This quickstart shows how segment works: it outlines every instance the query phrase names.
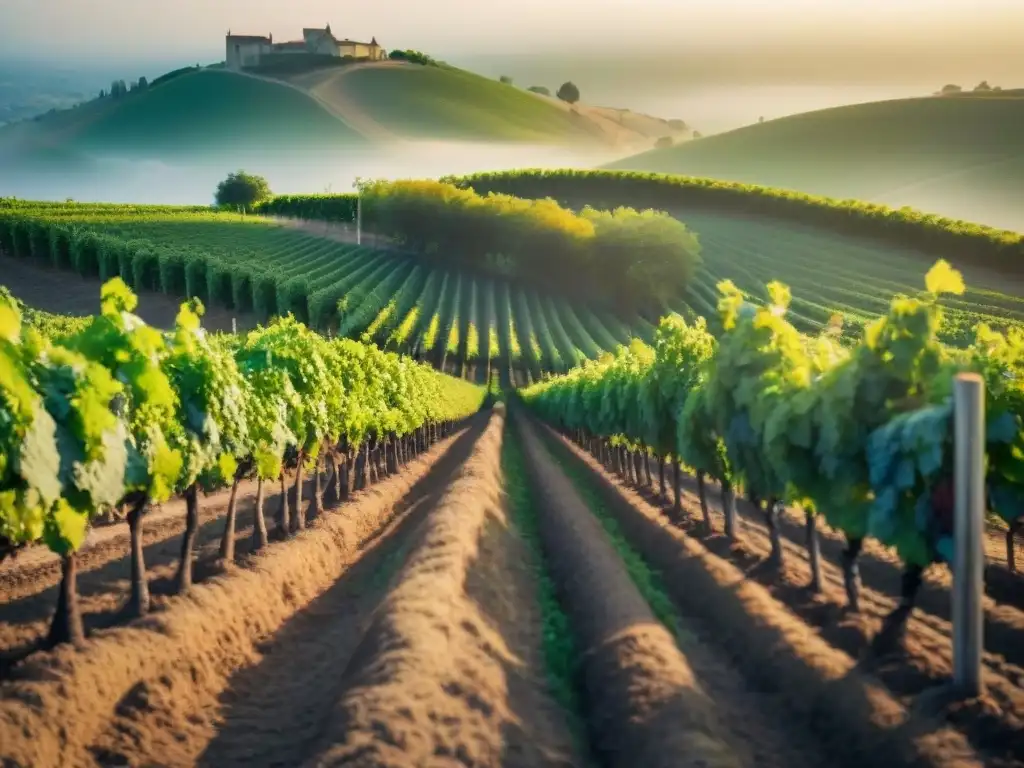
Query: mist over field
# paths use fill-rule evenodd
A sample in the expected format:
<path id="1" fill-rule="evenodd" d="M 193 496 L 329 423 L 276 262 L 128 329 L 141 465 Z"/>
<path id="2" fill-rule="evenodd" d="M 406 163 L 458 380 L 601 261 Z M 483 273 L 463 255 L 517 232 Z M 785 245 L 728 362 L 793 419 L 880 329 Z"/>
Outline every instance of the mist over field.
<path id="1" fill-rule="evenodd" d="M 272 155 L 250 153 L 169 161 L 97 157 L 78 162 L 73 168 L 62 167 L 45 171 L 35 167 L 7 169 L 0 178 L 0 197 L 11 196 L 27 199 L 92 201 L 161 204 L 211 204 L 216 185 L 231 171 L 242 169 L 265 176 L 276 194 L 350 191 L 356 178 L 433 178 L 444 175 L 530 167 L 591 167 L 616 159 L 619 155 L 603 152 L 579 152 L 547 146 L 438 142 L 413 142 L 384 149 L 310 153 L 274 151 Z"/>

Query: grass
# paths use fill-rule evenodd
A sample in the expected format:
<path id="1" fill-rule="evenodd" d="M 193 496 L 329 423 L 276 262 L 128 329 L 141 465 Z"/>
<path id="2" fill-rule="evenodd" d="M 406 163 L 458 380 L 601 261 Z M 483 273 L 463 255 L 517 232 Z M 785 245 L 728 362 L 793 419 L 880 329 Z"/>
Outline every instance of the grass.
<path id="1" fill-rule="evenodd" d="M 545 431 L 542 435 L 542 440 L 550 456 L 570 480 L 589 510 L 601 524 L 613 548 L 622 560 L 631 579 L 657 619 L 678 639 L 686 631 L 667 592 L 662 584 L 660 574 L 652 569 L 643 558 L 628 542 L 613 515 L 607 509 L 601 494 L 585 467 L 567 457 L 565 447 L 557 443 L 555 438 Z"/>
<path id="2" fill-rule="evenodd" d="M 587 740 L 582 701 L 576 686 L 580 649 L 569 619 L 559 602 L 555 585 L 546 567 L 540 537 L 536 500 L 529 485 L 524 453 L 516 431 L 506 424 L 501 456 L 502 470 L 512 523 L 530 549 L 530 563 L 537 586 L 537 598 L 543 625 L 543 651 L 549 691 L 566 714 L 569 727 L 582 754 L 586 748 Z"/>
<path id="3" fill-rule="evenodd" d="M 406 138 L 474 141 L 536 142 L 540 143 L 569 142 L 595 138 L 593 132 L 585 127 L 589 122 L 517 88 L 460 69 L 409 65 L 400 67 L 358 69 L 344 74 L 342 80 L 345 96 L 356 102 L 363 111 L 390 130 Z"/>
<path id="4" fill-rule="evenodd" d="M 897 206 L 906 205 L 959 218 L 1019 230 L 1024 229 L 1024 130 L 1024 97 L 946 98 L 931 97 L 887 101 L 815 111 L 769 121 L 665 149 L 654 150 L 608 164 L 607 168 L 683 174 L 780 187 L 833 197 L 862 199 Z"/>
<path id="5" fill-rule="evenodd" d="M 130 93 L 121 99 L 95 99 L 80 106 L 0 128 L 0 160 L 58 168 L 81 162 L 92 152 L 122 157 L 152 157 L 166 159 L 190 156 L 224 155 L 267 150 L 275 153 L 318 152 L 362 146 L 368 140 L 344 123 L 345 109 L 354 108 L 396 134 L 408 138 L 556 144 L 594 140 L 596 128 L 588 121 L 519 89 L 455 68 L 408 65 L 354 70 L 331 68 L 324 76 L 310 80 L 314 85 L 339 73 L 338 86 L 331 81 L 317 91 L 324 104 L 296 87 L 259 80 L 221 69 L 184 69 L 155 80 L 148 90 Z"/>

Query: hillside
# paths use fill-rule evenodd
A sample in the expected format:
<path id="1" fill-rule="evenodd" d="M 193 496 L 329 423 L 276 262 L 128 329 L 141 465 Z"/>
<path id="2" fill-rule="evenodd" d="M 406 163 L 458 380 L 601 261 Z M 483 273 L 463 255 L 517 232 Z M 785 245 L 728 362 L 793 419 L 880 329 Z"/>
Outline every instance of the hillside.
<path id="1" fill-rule="evenodd" d="M 614 120 L 585 110 L 568 110 L 567 105 L 455 68 L 384 62 L 376 64 L 354 64 L 297 73 L 232 73 L 216 67 L 190 71 L 117 99 L 107 97 L 0 128 L 0 160 L 13 164 L 29 161 L 40 167 L 46 160 L 60 169 L 93 155 L 139 158 L 171 159 L 229 153 L 246 158 L 272 147 L 280 152 L 343 150 L 368 142 L 385 143 L 406 140 L 440 140 L 639 148 L 653 143 L 642 130 L 614 128 Z"/>
<path id="2" fill-rule="evenodd" d="M 289 78 L 291 82 L 306 89 L 318 98 L 344 112 L 356 112 L 401 138 L 546 143 L 572 143 L 602 139 L 602 132 L 594 122 L 520 89 L 456 68 L 387 62 L 369 65 L 356 65 L 313 72 Z"/>
<path id="3" fill-rule="evenodd" d="M 896 206 L 905 205 L 958 218 L 1018 230 L 1024 229 L 1024 122 L 1024 99 L 1011 97 L 939 98 L 934 97 L 880 102 L 822 110 L 770 121 L 666 149 L 654 150 L 609 164 L 607 168 L 665 172 L 760 184 L 841 198 L 854 198 Z"/>
<path id="4" fill-rule="evenodd" d="M 189 73 L 143 91 L 131 93 L 120 99 L 103 98 L 78 107 L 0 129 L 0 157 L 4 151 L 19 155 L 52 151 L 113 154 L 121 156 L 168 156 L 294 145 L 309 148 L 345 147 L 361 141 L 359 135 L 307 95 L 286 85 L 249 78 L 218 70 L 203 70 Z"/>

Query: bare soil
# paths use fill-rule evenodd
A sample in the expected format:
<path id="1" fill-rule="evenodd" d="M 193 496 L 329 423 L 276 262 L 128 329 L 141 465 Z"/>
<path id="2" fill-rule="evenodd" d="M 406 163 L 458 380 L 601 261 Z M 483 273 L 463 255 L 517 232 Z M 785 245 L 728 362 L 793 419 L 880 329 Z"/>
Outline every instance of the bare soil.
<path id="1" fill-rule="evenodd" d="M 944 565 L 930 568 L 905 634 L 895 653 L 875 654 L 872 644 L 886 615 L 896 607 L 900 590 L 900 564 L 889 551 L 872 541 L 860 562 L 863 585 L 859 615 L 845 611 L 846 599 L 839 562 L 844 540 L 841 534 L 825 529 L 821 538 L 823 561 L 823 593 L 816 596 L 803 587 L 810 581 L 810 568 L 804 543 L 803 527 L 792 510 L 782 520 L 785 564 L 781 570 L 766 567 L 770 544 L 764 519 L 747 501 L 740 500 L 736 507 L 743 522 L 738 541 L 731 545 L 723 535 L 706 536 L 700 518 L 700 508 L 695 481 L 687 478 L 683 519 L 677 523 L 692 535 L 699 537 L 708 549 L 738 565 L 748 577 L 765 586 L 772 595 L 819 632 L 822 638 L 869 669 L 895 694 L 903 698 L 924 694 L 947 682 L 952 674 L 951 573 Z M 1024 762 L 1024 654 L 1024 613 L 1017 606 L 998 603 L 989 596 L 984 599 L 984 697 L 948 710 L 948 719 L 967 734 L 972 743 L 991 751 L 999 760 Z M 720 489 L 709 484 L 708 505 L 717 513 L 721 513 Z M 647 501 L 660 502 L 656 496 L 646 492 Z"/>
<path id="2" fill-rule="evenodd" d="M 679 767 L 684 766 L 740 766 L 754 763 L 731 742 L 716 701 L 709 698 L 669 631 L 658 621 L 632 581 L 622 561 L 564 474 L 552 465 L 533 428 L 523 417 L 517 417 L 530 476 L 542 499 L 540 525 L 545 552 L 564 604 L 574 625 L 582 654 L 581 664 L 594 749 L 611 766 Z"/>
<path id="3" fill-rule="evenodd" d="M 345 673 L 344 691 L 333 711 L 323 741 L 307 765 L 406 766 L 410 765 L 535 766 L 578 766 L 565 718 L 548 696 L 543 672 L 541 622 L 535 602 L 536 586 L 527 568 L 525 544 L 510 530 L 502 492 L 499 461 L 504 418 L 497 412 L 468 461 L 464 464 L 424 524 L 422 536 L 391 591 L 377 611 Z"/>
<path id="4" fill-rule="evenodd" d="M 96 315 L 100 310 L 100 289 L 103 282 L 98 278 L 84 278 L 71 271 L 57 269 L 33 259 L 15 258 L 0 252 L 0 285 L 6 286 L 14 296 L 33 308 L 52 313 L 79 316 Z M 147 323 L 159 328 L 172 328 L 182 299 L 153 291 L 138 291 L 139 303 L 136 312 Z M 208 305 L 203 320 L 204 327 L 218 331 L 230 331 L 232 318 L 236 318 L 237 328 L 243 330 L 255 327 L 258 321 L 255 315 Z"/>
<path id="5" fill-rule="evenodd" d="M 337 511 L 327 513 L 287 543 L 274 545 L 247 560 L 245 566 L 207 580 L 187 595 L 168 599 L 162 609 L 125 626 L 95 632 L 82 650 L 66 647 L 35 655 L 12 671 L 13 678 L 0 686 L 0 764 L 18 766 L 141 765 L 194 765 L 207 748 L 223 750 L 219 754 L 238 755 L 239 742 L 247 742 L 249 757 L 270 750 L 269 764 L 294 764 L 294 753 L 274 758 L 274 745 L 283 739 L 278 725 L 297 722 L 309 690 L 294 687 L 296 701 L 282 699 L 282 687 L 293 675 L 284 676 L 262 694 L 277 697 L 265 707 L 264 729 L 255 733 L 232 719 L 231 684 L 237 671 L 262 663 L 285 673 L 305 669 L 303 657 L 295 655 L 291 667 L 279 658 L 265 659 L 286 622 L 298 615 L 309 632 L 320 633 L 324 592 L 337 584 L 395 515 L 408 516 L 417 503 L 443 488 L 483 427 L 479 416 L 474 427 L 460 437 L 442 441 L 397 474 L 357 494 Z M 333 645 L 323 652 L 319 670 L 341 673 L 345 662 Z M 211 765 L 258 764 L 249 759 L 233 758 Z M 359 586 L 346 587 L 359 600 Z M 330 677 L 318 677 L 319 682 L 329 686 Z"/>
<path id="6" fill-rule="evenodd" d="M 761 560 L 740 562 L 726 546 L 722 552 L 713 541 L 688 536 L 668 519 L 666 513 L 607 473 L 596 460 L 568 441 L 551 433 L 562 459 L 585 464 L 624 533 L 652 567 L 660 571 L 678 609 L 705 625 L 708 638 L 730 653 L 754 685 L 777 693 L 782 704 L 828 746 L 834 762 L 849 765 L 981 765 L 1018 765 L 1024 738 L 1017 738 L 1020 721 L 1016 709 L 1003 709 L 992 697 L 945 707 L 940 689 L 921 686 L 912 698 L 903 690 L 891 690 L 892 683 L 878 666 L 856 662 L 855 655 L 844 650 L 841 638 L 856 631 L 837 625 L 830 631 L 810 620 L 807 608 L 816 601 L 793 583 L 777 584 L 759 577 Z M 892 661 L 894 669 L 918 670 L 919 662 L 933 668 L 942 661 L 919 654 Z M 817 610 L 837 621 L 844 617 L 841 609 L 824 601 Z M 691 496 L 684 499 L 688 516 L 699 516 L 699 502 Z M 803 574 L 798 583 L 806 584 L 809 576 Z M 938 644 L 931 647 L 934 654 L 942 652 Z M 939 683 L 940 674 L 929 677 Z"/>

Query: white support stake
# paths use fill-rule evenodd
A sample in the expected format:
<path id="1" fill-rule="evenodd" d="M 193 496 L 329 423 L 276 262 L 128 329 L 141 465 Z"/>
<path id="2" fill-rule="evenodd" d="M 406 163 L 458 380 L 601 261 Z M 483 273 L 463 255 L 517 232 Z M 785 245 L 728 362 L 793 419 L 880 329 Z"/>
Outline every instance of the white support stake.
<path id="1" fill-rule="evenodd" d="M 357 245 L 361 245 L 361 196 L 357 195 Z"/>
<path id="2" fill-rule="evenodd" d="M 236 318 L 232 316 L 231 324 L 231 328 L 232 334 L 236 334 L 237 332 Z"/>
<path id="3" fill-rule="evenodd" d="M 977 373 L 958 374 L 954 381 L 955 447 L 954 491 L 955 495 L 954 522 L 954 580 L 952 601 L 954 685 L 959 693 L 967 697 L 975 697 L 981 693 L 981 659 L 983 648 L 983 596 L 985 484 L 984 480 L 985 430 L 985 393 L 983 379 Z"/>

